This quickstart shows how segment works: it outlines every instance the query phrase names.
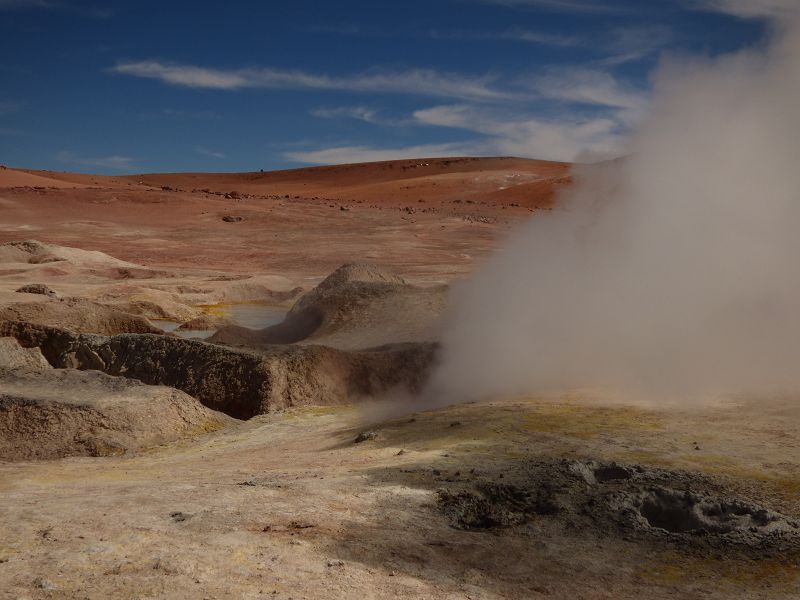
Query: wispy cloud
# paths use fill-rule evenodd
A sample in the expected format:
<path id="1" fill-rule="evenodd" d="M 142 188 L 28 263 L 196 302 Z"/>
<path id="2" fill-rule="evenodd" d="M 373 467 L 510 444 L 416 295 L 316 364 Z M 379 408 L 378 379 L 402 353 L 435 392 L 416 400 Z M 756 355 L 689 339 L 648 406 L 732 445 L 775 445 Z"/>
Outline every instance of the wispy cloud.
<path id="1" fill-rule="evenodd" d="M 607 35 L 605 40 L 600 42 L 599 46 L 608 56 L 597 61 L 600 64 L 611 67 L 640 60 L 655 54 L 670 44 L 675 39 L 674 32 L 668 27 L 662 25 L 645 27 L 637 26 L 613 29 Z"/>
<path id="2" fill-rule="evenodd" d="M 560 47 L 574 47 L 587 45 L 587 40 L 578 36 L 570 35 L 563 35 L 523 29 L 510 29 L 498 32 L 458 31 L 451 32 L 434 30 L 429 33 L 431 38 L 445 40 L 505 40 L 529 43 L 540 45 Z"/>
<path id="3" fill-rule="evenodd" d="M 290 161 L 307 164 L 340 164 L 427 157 L 431 158 L 461 155 L 476 155 L 480 154 L 478 146 L 473 144 L 450 143 L 442 144 L 427 144 L 393 148 L 379 148 L 368 146 L 343 146 L 303 151 L 284 152 L 284 157 Z"/>
<path id="4" fill-rule="evenodd" d="M 221 152 L 215 151 L 202 147 L 195 147 L 195 153 L 205 156 L 218 159 L 225 159 L 226 155 Z"/>
<path id="5" fill-rule="evenodd" d="M 531 90 L 545 98 L 571 103 L 624 109 L 641 113 L 647 108 L 649 101 L 648 96 L 644 91 L 623 83 L 606 71 L 576 68 L 553 71 L 545 75 L 532 78 L 527 83 Z"/>
<path id="6" fill-rule="evenodd" d="M 291 152 L 284 155 L 292 161 L 319 164 L 330 162 L 355 162 L 369 160 L 385 160 L 414 156 L 443 156 L 458 154 L 509 155 L 567 161 L 614 157 L 624 153 L 627 137 L 646 112 L 649 101 L 647 93 L 620 80 L 607 71 L 572 68 L 553 72 L 519 81 L 517 85 L 526 87 L 529 101 L 512 103 L 463 102 L 436 106 L 417 110 L 407 117 L 379 121 L 376 110 L 361 106 L 314 110 L 313 115 L 329 118 L 355 118 L 384 125 L 449 128 L 470 132 L 476 137 L 464 142 L 394 148 L 351 145 Z M 544 119 L 540 114 L 550 114 Z"/>
<path id="7" fill-rule="evenodd" d="M 489 75 L 477 77 L 454 74 L 427 69 L 418 69 L 395 72 L 378 71 L 349 76 L 335 76 L 267 68 L 220 69 L 154 61 L 122 62 L 109 70 L 114 73 L 158 80 L 168 84 L 188 87 L 224 90 L 235 90 L 248 88 L 335 90 L 355 92 L 395 93 L 480 100 L 497 100 L 511 97 L 509 93 L 492 87 L 496 78 Z"/>
<path id="8" fill-rule="evenodd" d="M 68 151 L 61 151 L 56 154 L 57 160 L 66 164 L 89 167 L 97 167 L 117 171 L 130 171 L 134 169 L 137 161 L 129 157 L 118 155 L 113 155 L 93 158 L 89 157 L 82 157 Z"/>
<path id="9" fill-rule="evenodd" d="M 583 118 L 565 115 L 558 119 L 548 121 L 521 115 L 510 115 L 504 112 L 490 110 L 484 107 L 461 105 L 445 105 L 415 111 L 413 117 L 419 123 L 434 126 L 462 129 L 482 134 L 487 137 L 480 143 L 494 154 L 511 155 L 567 161 L 572 161 L 587 155 L 607 157 L 621 153 L 628 128 L 622 121 L 612 118 Z"/>
<path id="10" fill-rule="evenodd" d="M 668 45 L 675 38 L 672 30 L 665 26 L 632 26 L 620 27 L 607 30 L 598 30 L 589 35 L 570 35 L 523 29 L 511 29 L 500 31 L 432 31 L 428 34 L 434 39 L 449 40 L 503 40 L 562 48 L 576 48 L 585 50 L 600 58 L 591 60 L 593 63 L 610 67 L 640 60 L 652 55 Z"/>

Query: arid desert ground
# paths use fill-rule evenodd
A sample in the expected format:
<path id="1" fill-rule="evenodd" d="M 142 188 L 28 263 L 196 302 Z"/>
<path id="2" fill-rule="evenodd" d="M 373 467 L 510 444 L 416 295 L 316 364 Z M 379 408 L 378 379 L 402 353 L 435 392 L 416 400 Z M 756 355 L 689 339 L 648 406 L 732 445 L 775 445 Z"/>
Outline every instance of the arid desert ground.
<path id="1" fill-rule="evenodd" d="M 558 208 L 558 189 L 571 185 L 571 165 L 512 158 L 453 158 L 410 160 L 243 174 L 179 173 L 113 177 L 1 168 L 0 183 L 0 598 L 428 598 L 713 599 L 800 598 L 800 404 L 788 397 L 744 397 L 699 405 L 667 405 L 578 388 L 547 396 L 497 397 L 430 410 L 412 403 L 435 364 L 451 286 L 471 273 L 519 222 Z"/>

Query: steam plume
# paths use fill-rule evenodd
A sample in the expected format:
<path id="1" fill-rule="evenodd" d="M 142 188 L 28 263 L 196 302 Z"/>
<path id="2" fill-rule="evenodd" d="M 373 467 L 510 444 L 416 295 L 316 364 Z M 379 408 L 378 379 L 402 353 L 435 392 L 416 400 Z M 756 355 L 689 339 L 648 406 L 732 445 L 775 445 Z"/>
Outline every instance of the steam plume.
<path id="1" fill-rule="evenodd" d="M 576 169 L 577 184 L 563 195 L 556 210 L 532 217 L 469 281 L 455 290 L 449 328 L 444 338 L 441 364 L 429 383 L 428 396 L 444 403 L 490 395 L 526 393 L 580 386 L 607 386 L 649 395 L 684 396 L 713 393 L 764 393 L 800 391 L 800 27 L 796 12 L 784 13 L 768 46 L 718 58 L 665 61 L 655 76 L 653 110 L 631 142 L 630 155 L 618 161 Z M 772 0 L 771 6 L 788 7 L 782 0 Z"/>

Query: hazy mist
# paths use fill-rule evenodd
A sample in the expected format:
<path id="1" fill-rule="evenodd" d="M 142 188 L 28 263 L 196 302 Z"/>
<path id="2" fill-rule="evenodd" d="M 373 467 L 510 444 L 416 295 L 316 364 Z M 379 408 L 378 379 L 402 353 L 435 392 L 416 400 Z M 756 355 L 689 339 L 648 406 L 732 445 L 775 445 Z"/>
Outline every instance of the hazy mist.
<path id="1" fill-rule="evenodd" d="M 576 184 L 563 194 L 553 212 L 537 212 L 466 282 L 455 288 L 439 365 L 424 396 L 438 403 L 463 401 L 491 395 L 541 392 L 581 386 L 606 386 L 644 398 L 689 398 L 705 394 L 800 392 L 800 26 L 785 19 L 766 46 L 718 58 L 670 57 L 655 75 L 651 112 L 630 142 L 630 152 L 624 160 L 576 169 Z"/>

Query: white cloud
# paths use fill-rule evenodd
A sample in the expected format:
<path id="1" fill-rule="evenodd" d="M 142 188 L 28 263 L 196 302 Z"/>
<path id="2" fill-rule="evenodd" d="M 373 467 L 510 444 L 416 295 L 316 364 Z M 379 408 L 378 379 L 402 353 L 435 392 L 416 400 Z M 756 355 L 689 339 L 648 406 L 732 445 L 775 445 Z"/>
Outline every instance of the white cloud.
<path id="1" fill-rule="evenodd" d="M 479 144 L 446 143 L 444 144 L 427 144 L 396 148 L 377 148 L 363 145 L 334 147 L 305 151 L 296 151 L 284 153 L 286 159 L 296 162 L 310 164 L 340 164 L 428 157 L 430 158 L 466 155 L 480 155 L 481 151 Z"/>
<path id="2" fill-rule="evenodd" d="M 114 73 L 159 80 L 169 84 L 195 88 L 234 90 L 246 88 L 301 89 L 334 90 L 356 92 L 395 93 L 447 97 L 477 100 L 498 100 L 512 97 L 512 95 L 491 87 L 496 78 L 490 76 L 472 77 L 426 69 L 418 69 L 396 72 L 369 72 L 351 76 L 335 77 L 304 72 L 264 68 L 246 68 L 229 70 L 151 61 L 119 63 L 109 70 Z"/>
<path id="3" fill-rule="evenodd" d="M 71 152 L 66 151 L 62 151 L 56 154 L 57 160 L 64 163 L 81 166 L 94 167 L 119 171 L 129 171 L 135 168 L 136 160 L 129 157 L 117 155 L 112 155 L 104 157 L 91 158 L 78 156 Z"/>
<path id="4" fill-rule="evenodd" d="M 240 72 L 229 72 L 186 65 L 176 65 L 164 64 L 153 61 L 142 61 L 131 63 L 121 63 L 112 68 L 112 72 L 140 77 L 157 79 L 170 84 L 190 87 L 220 89 L 235 89 L 245 87 L 249 87 L 247 78 Z"/>

